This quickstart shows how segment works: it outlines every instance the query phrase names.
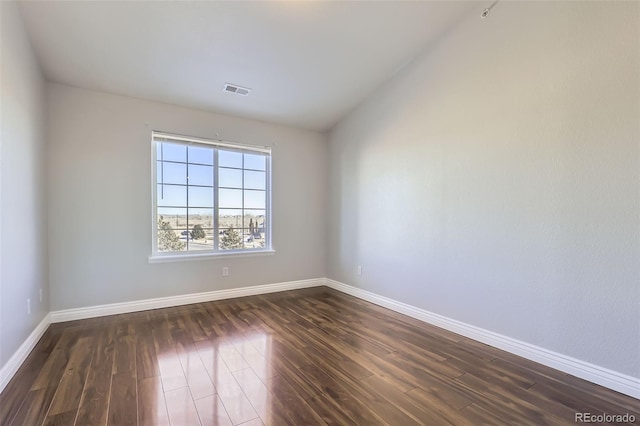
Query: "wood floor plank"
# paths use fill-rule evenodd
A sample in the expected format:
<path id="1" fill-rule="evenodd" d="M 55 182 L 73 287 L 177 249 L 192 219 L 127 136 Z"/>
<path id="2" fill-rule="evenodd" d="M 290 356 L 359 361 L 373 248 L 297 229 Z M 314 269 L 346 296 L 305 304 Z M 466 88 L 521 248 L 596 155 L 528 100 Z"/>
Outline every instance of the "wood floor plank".
<path id="1" fill-rule="evenodd" d="M 185 322 L 189 335 L 193 341 L 206 340 L 215 335 L 215 330 L 209 324 L 211 318 L 201 304 L 192 305 L 192 309 L 184 313 L 183 318 Z"/>
<path id="2" fill-rule="evenodd" d="M 165 352 L 158 353 L 157 357 L 161 380 L 162 380 L 163 388 L 167 391 L 182 388 L 188 385 L 178 356 L 174 349 L 170 349 Z"/>
<path id="3" fill-rule="evenodd" d="M 306 332 L 307 343 L 309 350 L 302 351 L 307 358 L 311 360 L 314 365 L 322 364 L 333 369 L 339 370 L 345 375 L 355 380 L 372 375 L 371 371 L 362 366 L 348 356 L 345 356 L 337 351 L 332 341 L 328 338 L 319 337 L 315 334 L 305 329 L 295 332 L 301 335 Z"/>
<path id="4" fill-rule="evenodd" d="M 77 411 L 85 384 L 94 349 L 94 336 L 86 336 L 78 339 L 72 349 L 69 361 L 64 371 L 51 405 L 49 416 L 59 414 L 70 411 Z"/>
<path id="5" fill-rule="evenodd" d="M 76 326 L 68 327 L 63 330 L 57 343 L 51 354 L 47 359 L 31 387 L 32 390 L 48 387 L 61 378 L 70 357 L 71 349 L 75 343 L 80 338 L 82 331 L 82 324 Z"/>
<path id="6" fill-rule="evenodd" d="M 401 389 L 396 387 L 391 383 L 381 378 L 374 375 L 363 380 L 363 383 L 369 386 L 384 398 L 412 418 L 415 422 L 424 424 L 426 422 L 430 424 L 450 424 L 452 425 L 459 424 L 454 422 L 455 418 L 454 416 L 449 417 L 441 414 L 431 409 L 428 403 L 423 399 L 419 401 L 413 398 L 408 398 L 407 394 L 403 393 Z"/>
<path id="7" fill-rule="evenodd" d="M 314 365 L 300 369 L 301 373 L 307 377 L 309 381 L 313 382 L 320 392 L 328 397 L 334 404 L 334 406 L 341 410 L 357 424 L 383 424 L 384 422 L 378 413 L 366 409 L 366 403 L 362 401 L 348 391 L 319 367 Z"/>
<path id="8" fill-rule="evenodd" d="M 383 394 L 376 389 L 369 386 L 361 380 L 352 380 L 336 369 L 326 368 L 326 363 L 323 368 L 325 373 L 335 380 L 349 395 L 365 405 L 386 423 L 391 424 L 413 425 L 418 423 L 404 412 L 399 409 L 394 403 L 384 398 Z"/>
<path id="9" fill-rule="evenodd" d="M 263 422 L 258 418 L 242 423 L 240 426 L 264 426 Z"/>
<path id="10" fill-rule="evenodd" d="M 239 337 L 232 340 L 231 342 L 237 351 L 245 361 L 247 365 L 251 368 L 260 379 L 265 380 L 278 374 L 277 373 L 272 365 L 265 356 L 264 357 L 248 339 L 247 341 L 246 333 L 242 333 Z"/>
<path id="11" fill-rule="evenodd" d="M 505 423 L 505 419 L 501 417 L 500 413 L 492 413 L 481 407 L 475 404 L 471 404 L 463 409 L 460 414 L 465 417 L 467 423 L 462 424 L 475 425 L 499 425 Z"/>
<path id="12" fill-rule="evenodd" d="M 234 372 L 233 375 L 262 421 L 266 425 L 296 425 L 288 416 L 278 400 L 276 400 L 268 389 L 250 367 L 246 369 Z"/>
<path id="13" fill-rule="evenodd" d="M 103 425 L 107 424 L 109 399 L 111 388 L 111 379 L 114 361 L 115 339 L 115 327 L 109 326 L 103 328 L 97 338 L 96 345 L 80 404 L 76 421 L 77 425 Z"/>
<path id="14" fill-rule="evenodd" d="M 251 330 L 250 325 L 243 321 L 239 318 L 238 313 L 239 310 L 234 303 L 232 299 L 229 303 L 224 303 L 220 305 L 220 309 L 226 320 L 224 324 L 232 326 L 229 330 L 231 334 L 241 333 L 247 331 Z"/>
<path id="15" fill-rule="evenodd" d="M 395 365 L 400 366 L 408 371 L 412 371 L 414 374 L 419 371 L 429 374 L 452 379 L 464 375 L 464 370 L 459 369 L 443 361 L 437 361 L 427 358 L 415 356 L 416 355 L 400 352 L 396 352 L 389 355 L 387 359 L 391 360 Z"/>
<path id="16" fill-rule="evenodd" d="M 152 334 L 153 327 L 157 322 L 163 320 L 151 319 L 148 321 L 137 321 L 133 323 L 135 336 L 136 376 L 139 379 L 161 376 L 158 364 L 155 345 Z"/>
<path id="17" fill-rule="evenodd" d="M 575 425 L 575 412 L 619 414 L 629 413 L 636 416 L 635 424 L 640 424 L 640 401 L 536 363 L 327 288 L 320 287 L 52 324 L 0 396 L 0 424 L 4 426 L 69 425 L 248 425 L 451 425 Z"/>
<path id="18" fill-rule="evenodd" d="M 588 390 L 575 388 L 564 383 L 548 383 L 541 381 L 533 386 L 530 391 L 537 393 L 552 401 L 568 407 L 577 412 L 595 412 L 609 413 L 613 412 L 618 413 L 634 412 L 640 414 L 640 401 L 630 401 L 628 405 L 631 409 L 611 404 L 597 396 L 598 385 L 590 385 Z M 640 423 L 640 416 L 636 416 L 636 417 Z"/>
<path id="19" fill-rule="evenodd" d="M 275 356 L 272 360 L 274 367 L 280 376 L 284 378 L 297 394 L 308 401 L 310 400 L 320 392 L 314 385 L 312 382 L 299 372 L 299 367 L 290 361 L 290 359 L 285 356 Z M 304 366 L 313 365 L 313 363 L 304 364 Z M 269 379 L 265 380 L 265 384 L 269 384 Z"/>
<path id="20" fill-rule="evenodd" d="M 8 425 L 12 422 L 30 390 L 27 386 L 10 385 L 6 387 L 4 392 L 0 396 L 0 425 Z M 29 383 L 27 380 L 25 383 Z"/>
<path id="21" fill-rule="evenodd" d="M 288 418 L 292 420 L 293 424 L 298 425 L 323 425 L 327 423 L 318 412 L 311 407 L 308 402 L 314 395 L 308 394 L 308 400 L 305 400 L 303 394 L 302 395 L 294 389 L 284 376 L 275 376 L 265 380 L 265 386 L 283 408 Z"/>
<path id="22" fill-rule="evenodd" d="M 630 398 L 617 392 L 613 392 L 603 386 L 593 385 L 589 388 L 588 393 L 591 397 L 595 397 L 604 411 L 610 407 L 617 407 L 618 411 L 640 412 L 640 400 Z M 581 395 L 585 393 L 584 385 L 585 381 L 574 376 L 567 374 L 561 378 L 560 384 L 568 387 L 567 391 Z M 549 383 L 553 386 L 558 386 L 558 380 L 554 380 L 552 384 L 544 379 L 537 382 Z"/>
<path id="23" fill-rule="evenodd" d="M 113 373 L 131 372 L 136 370 L 135 334 L 133 324 L 128 321 L 117 326 L 115 333 L 115 351 L 114 355 L 115 359 L 113 366 Z"/>
<path id="24" fill-rule="evenodd" d="M 11 423 L 12 426 L 26 426 L 41 425 L 45 419 L 57 388 L 57 383 L 50 386 L 29 391 Z"/>
<path id="25" fill-rule="evenodd" d="M 175 426 L 180 425 L 187 425 L 192 426 L 201 425 L 200 419 L 196 410 L 194 402 L 188 388 L 186 387 L 176 389 L 165 392 L 165 397 L 170 424 Z"/>
<path id="26" fill-rule="evenodd" d="M 169 420 L 164 391 L 162 387 L 162 383 L 160 377 L 152 377 L 144 379 L 138 380 L 137 385 L 138 426 L 169 426 Z"/>
<path id="27" fill-rule="evenodd" d="M 201 341 L 196 343 L 198 351 L 204 365 L 229 416 L 234 424 L 239 424 L 256 418 L 258 415 L 247 397 L 226 364 L 223 358 L 217 351 L 220 342 L 205 341 Z"/>
<path id="28" fill-rule="evenodd" d="M 74 421 L 76 416 L 76 411 L 75 410 L 53 415 L 47 416 L 42 426 L 67 426 L 74 425 Z"/>
<path id="29" fill-rule="evenodd" d="M 343 425 L 356 426 L 359 424 L 344 410 L 340 407 L 333 398 L 324 393 L 320 393 L 308 400 L 308 403 L 322 419 L 322 421 L 328 425 L 343 426 Z"/>
<path id="30" fill-rule="evenodd" d="M 163 320 L 155 322 L 151 331 L 155 349 L 156 360 L 163 386 L 165 392 L 176 389 L 182 388 L 188 386 L 175 346 L 172 334 L 169 328 L 169 321 L 165 317 Z M 182 312 L 176 316 L 182 317 Z M 169 315 L 174 317 L 177 315 Z"/>
<path id="31" fill-rule="evenodd" d="M 467 373 L 455 381 L 460 382 L 465 384 L 469 390 L 473 389 L 480 395 L 477 391 L 482 389 L 482 396 L 491 400 L 497 400 L 500 404 L 508 403 L 512 406 L 518 406 L 520 412 L 529 413 L 528 418 L 534 418 L 538 416 L 537 412 L 545 413 L 539 417 L 547 416 L 547 415 L 562 419 L 571 418 L 576 411 L 565 405 L 555 403 L 544 395 L 537 392 L 511 385 L 497 381 L 488 381 L 475 376 L 471 373 Z M 476 398 L 476 405 L 483 406 L 483 404 L 478 403 Z M 555 419 L 548 419 L 548 421 L 555 421 Z"/>
<path id="32" fill-rule="evenodd" d="M 108 425 L 117 425 L 122 426 L 137 425 L 137 411 L 138 407 L 137 396 L 137 385 L 135 376 L 129 371 L 113 374 L 112 378 L 109 408 Z"/>
<path id="33" fill-rule="evenodd" d="M 10 424 L 20 408 L 30 389 L 31 385 L 39 374 L 40 370 L 51 354 L 62 330 L 55 331 L 50 328 L 45 332 L 40 340 L 33 350 L 0 395 L 0 425 Z"/>
<path id="34" fill-rule="evenodd" d="M 223 337 L 219 337 L 212 340 L 215 349 L 219 355 L 224 361 L 228 368 L 232 372 L 242 370 L 249 367 L 249 366 L 241 354 L 237 350 L 231 341 L 227 338 Z"/>
<path id="35" fill-rule="evenodd" d="M 184 372 L 187 384 L 194 399 L 198 399 L 216 394 L 216 389 L 211 380 L 194 344 L 186 340 L 176 342 L 176 348 L 181 365 Z"/>
<path id="36" fill-rule="evenodd" d="M 460 410 L 478 400 L 478 396 L 470 392 L 465 392 L 456 387 L 451 386 L 448 384 L 439 383 L 433 384 L 434 383 L 422 387 L 418 387 L 404 394 L 422 403 L 427 401 L 444 406 L 446 410 L 450 411 L 455 410 Z"/>
<path id="37" fill-rule="evenodd" d="M 212 395 L 195 400 L 196 409 L 198 413 L 201 423 L 208 426 L 234 426 L 226 411 L 222 402 L 218 395 Z"/>

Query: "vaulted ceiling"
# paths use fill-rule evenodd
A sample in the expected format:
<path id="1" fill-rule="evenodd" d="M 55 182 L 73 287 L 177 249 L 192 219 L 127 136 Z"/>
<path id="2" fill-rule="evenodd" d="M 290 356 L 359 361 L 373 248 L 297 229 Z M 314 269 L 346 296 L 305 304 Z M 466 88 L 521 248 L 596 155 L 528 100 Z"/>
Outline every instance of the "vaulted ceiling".
<path id="1" fill-rule="evenodd" d="M 31 41 L 46 78 L 51 81 L 79 87 L 180 105 L 321 131 L 329 129 L 400 69 L 425 49 L 466 14 L 481 11 L 486 5 L 476 2 L 389 1 L 385 2 L 290 2 L 118 1 L 52 1 L 48 2 L 21 2 L 20 6 Z M 252 88 L 249 96 L 239 96 L 222 91 L 225 82 Z"/>

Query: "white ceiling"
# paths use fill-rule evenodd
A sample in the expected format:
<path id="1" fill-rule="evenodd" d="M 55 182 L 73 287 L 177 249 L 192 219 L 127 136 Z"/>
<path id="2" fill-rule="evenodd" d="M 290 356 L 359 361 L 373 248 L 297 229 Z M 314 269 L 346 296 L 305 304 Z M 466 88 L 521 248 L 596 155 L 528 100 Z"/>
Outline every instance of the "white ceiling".
<path id="1" fill-rule="evenodd" d="M 241 2 L 181 2 L 50 1 L 46 2 L 21 2 L 20 7 L 36 53 L 48 80 L 70 85 L 322 131 L 328 130 L 393 74 L 468 12 L 486 7 L 483 3 L 461 2 Z M 252 88 L 251 94 L 246 98 L 221 91 L 226 82 Z"/>

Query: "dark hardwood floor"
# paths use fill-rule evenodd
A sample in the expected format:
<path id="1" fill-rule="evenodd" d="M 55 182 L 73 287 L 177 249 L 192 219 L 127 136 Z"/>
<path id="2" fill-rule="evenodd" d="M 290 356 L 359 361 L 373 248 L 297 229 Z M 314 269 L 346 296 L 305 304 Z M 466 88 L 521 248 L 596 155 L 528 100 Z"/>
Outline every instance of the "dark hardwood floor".
<path id="1" fill-rule="evenodd" d="M 575 412 L 633 414 L 640 425 L 640 401 L 321 286 L 313 289 L 285 292 L 63 323 L 53 324 L 0 396 L 0 424 L 5 425 L 246 425 L 442 425 L 522 425 L 575 424 Z"/>

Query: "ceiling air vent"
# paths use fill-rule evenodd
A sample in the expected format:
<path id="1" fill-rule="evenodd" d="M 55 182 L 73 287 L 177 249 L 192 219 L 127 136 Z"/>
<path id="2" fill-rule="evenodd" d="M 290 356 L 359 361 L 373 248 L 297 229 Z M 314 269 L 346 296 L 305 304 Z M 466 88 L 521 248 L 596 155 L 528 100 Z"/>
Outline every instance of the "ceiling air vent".
<path id="1" fill-rule="evenodd" d="M 223 91 L 230 93 L 232 93 L 243 96 L 247 96 L 250 92 L 251 90 L 252 89 L 239 86 L 232 84 L 226 83 L 224 87 Z"/>

